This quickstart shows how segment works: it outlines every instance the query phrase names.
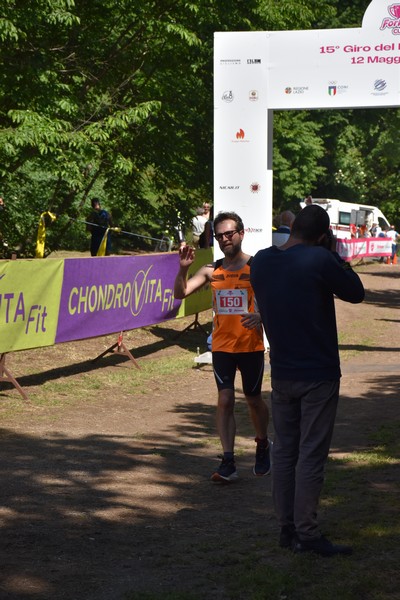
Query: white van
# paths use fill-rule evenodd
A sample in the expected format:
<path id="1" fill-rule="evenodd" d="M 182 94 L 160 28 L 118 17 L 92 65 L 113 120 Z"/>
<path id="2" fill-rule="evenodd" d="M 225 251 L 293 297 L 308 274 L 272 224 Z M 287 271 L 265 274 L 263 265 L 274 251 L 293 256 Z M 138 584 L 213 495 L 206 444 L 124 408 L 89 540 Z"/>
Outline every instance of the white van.
<path id="1" fill-rule="evenodd" d="M 317 204 L 323 208 L 328 212 L 333 233 L 339 239 L 347 239 L 351 238 L 351 227 L 366 226 L 368 232 L 376 222 L 383 231 L 391 226 L 388 221 L 379 208 L 373 206 L 354 203 L 344 202 L 337 199 L 321 198 L 314 198 L 299 203 L 302 209 L 309 204 Z"/>

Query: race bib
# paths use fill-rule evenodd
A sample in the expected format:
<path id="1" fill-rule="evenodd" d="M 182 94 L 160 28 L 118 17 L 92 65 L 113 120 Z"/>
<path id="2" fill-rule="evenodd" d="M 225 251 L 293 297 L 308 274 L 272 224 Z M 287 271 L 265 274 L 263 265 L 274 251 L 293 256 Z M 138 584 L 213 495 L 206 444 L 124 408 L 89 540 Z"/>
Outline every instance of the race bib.
<path id="1" fill-rule="evenodd" d="M 246 289 L 223 289 L 216 291 L 216 308 L 218 314 L 243 314 L 248 312 L 248 294 Z"/>

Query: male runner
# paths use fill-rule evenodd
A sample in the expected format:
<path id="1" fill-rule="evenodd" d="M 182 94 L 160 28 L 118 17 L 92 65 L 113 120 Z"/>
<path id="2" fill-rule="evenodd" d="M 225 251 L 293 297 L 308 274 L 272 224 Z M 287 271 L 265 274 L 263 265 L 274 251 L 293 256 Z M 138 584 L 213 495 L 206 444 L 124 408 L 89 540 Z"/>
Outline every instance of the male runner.
<path id="1" fill-rule="evenodd" d="M 261 388 L 264 369 L 264 355 L 263 334 L 260 315 L 255 309 L 254 294 L 250 281 L 250 269 L 251 257 L 243 252 L 241 248 L 244 235 L 244 227 L 241 219 L 235 212 L 223 212 L 218 214 L 214 221 L 214 235 L 224 255 L 224 259 L 203 266 L 187 281 L 187 273 L 194 260 L 194 249 L 188 246 L 180 249 L 180 268 L 175 281 L 174 292 L 176 298 L 183 299 L 207 284 L 211 284 L 214 309 L 212 343 L 213 369 L 218 391 L 217 418 L 217 427 L 223 450 L 222 462 L 211 478 L 214 482 L 230 482 L 237 478 L 234 451 L 236 425 L 234 413 L 235 397 L 234 385 L 236 370 L 240 369 L 243 388 L 256 434 L 256 457 L 253 471 L 256 476 L 268 475 L 270 468 L 269 442 L 267 437 L 268 409 L 261 395 Z"/>

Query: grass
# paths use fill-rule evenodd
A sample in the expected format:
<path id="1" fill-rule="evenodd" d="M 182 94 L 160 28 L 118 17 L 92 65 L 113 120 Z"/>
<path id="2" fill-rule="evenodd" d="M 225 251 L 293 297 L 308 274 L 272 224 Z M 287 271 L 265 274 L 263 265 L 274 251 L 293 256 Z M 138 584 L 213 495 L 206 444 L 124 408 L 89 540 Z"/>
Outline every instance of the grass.
<path id="1" fill-rule="evenodd" d="M 183 541 L 181 553 L 177 558 L 167 543 L 156 547 L 153 568 L 157 575 L 157 565 L 174 565 L 180 559 L 182 568 L 182 579 L 175 589 L 159 589 L 156 574 L 153 591 L 132 591 L 124 596 L 125 600 L 311 600 L 400 600 L 400 519 L 400 418 L 382 424 L 371 422 L 367 442 L 359 449 L 328 461 L 320 508 L 321 520 L 326 535 L 334 540 L 354 545 L 354 556 L 325 559 L 313 556 L 298 556 L 277 547 L 275 538 L 265 534 L 265 514 L 262 506 L 258 507 L 261 521 L 255 521 L 250 536 L 248 526 L 241 530 L 241 523 L 248 515 L 230 513 L 229 496 L 223 489 L 218 499 L 221 503 L 221 520 L 230 535 L 217 537 L 211 527 L 208 536 L 197 536 L 195 529 L 186 547 Z M 192 332 L 174 352 L 174 330 L 166 331 L 167 327 L 139 332 L 133 336 L 138 350 L 131 350 L 142 369 L 137 369 L 124 358 L 109 356 L 97 366 L 92 366 L 89 359 L 99 349 L 93 341 L 90 351 L 76 344 L 35 351 L 39 362 L 32 364 L 28 358 L 33 354 L 21 353 L 16 363 L 15 373 L 29 371 L 27 390 L 31 398 L 31 405 L 27 406 L 15 390 L 1 393 L 0 414 L 7 423 L 17 420 L 26 413 L 30 421 L 40 420 L 46 409 L 61 411 L 82 401 L 96 403 L 99 392 L 109 394 L 119 390 L 134 402 L 166 393 L 172 395 L 175 385 L 185 385 L 184 375 L 191 369 L 199 338 Z M 373 328 L 374 334 L 382 335 L 386 330 L 389 341 L 394 320 L 370 320 L 361 316 L 344 330 L 339 327 L 341 344 L 356 347 L 342 353 L 342 360 L 360 354 L 362 347 L 374 349 L 374 341 L 370 335 L 359 334 Z M 221 448 L 218 439 L 207 434 L 196 439 L 195 460 L 201 453 L 199 449 Z M 160 344 L 161 339 L 169 353 L 146 354 L 140 346 Z M 40 367 L 50 373 L 56 364 L 66 365 L 54 379 L 40 376 Z M 171 535 L 179 538 L 184 521 L 172 519 Z M 247 422 L 247 405 L 241 401 L 237 408 L 238 417 Z M 248 455 L 247 443 L 238 438 L 238 458 Z M 166 458 L 176 451 L 154 448 L 153 455 Z M 199 575 L 195 584 L 187 576 L 186 565 Z M 87 360 L 87 372 L 70 366 Z M 132 439 L 139 442 L 145 436 L 141 433 L 132 433 Z M 204 484 L 194 481 L 195 492 Z M 265 374 L 265 389 L 269 383 L 269 374 Z M 194 483 L 190 480 L 182 487 L 190 487 Z"/>
<path id="2" fill-rule="evenodd" d="M 321 500 L 321 513 L 325 512 L 330 538 L 354 545 L 354 556 L 325 559 L 311 555 L 297 556 L 286 550 L 278 550 L 266 540 L 256 540 L 250 553 L 244 555 L 233 541 L 221 544 L 218 551 L 219 561 L 215 563 L 214 547 L 210 544 L 197 547 L 199 565 L 212 561 L 217 580 L 208 582 L 212 586 L 220 583 L 218 563 L 221 568 L 231 563 L 230 575 L 224 581 L 224 594 L 216 597 L 232 600 L 324 600 L 400 600 L 400 578 L 398 565 L 400 558 L 399 486 L 398 471 L 391 472 L 400 462 L 400 421 L 380 428 L 371 437 L 371 449 L 351 453 L 343 459 L 330 459 L 327 468 L 326 482 Z M 127 594 L 123 600 L 203 600 L 208 597 L 206 590 L 198 589 L 196 591 L 186 591 Z M 377 484 L 382 480 L 386 485 L 384 492 Z"/>
<path id="3" fill-rule="evenodd" d="M 178 322 L 168 322 L 160 327 L 149 327 L 127 333 L 125 343 L 128 347 L 135 346 L 131 351 L 140 368 L 133 365 L 126 356 L 110 353 L 97 362 L 91 358 L 102 351 L 102 346 L 108 347 L 115 342 L 115 336 L 74 342 L 19 352 L 11 355 L 12 364 L 6 364 L 30 398 L 28 405 L 10 384 L 0 384 L 0 416 L 9 419 L 17 418 L 25 412 L 27 407 L 34 408 L 70 407 L 80 403 L 83 397 L 86 403 L 96 402 L 99 392 L 118 389 L 136 398 L 149 393 L 149 385 L 154 386 L 159 381 L 159 387 L 163 387 L 163 378 L 170 376 L 178 377 L 186 372 L 188 368 L 195 368 L 193 360 L 197 348 L 203 340 L 204 334 L 200 338 L 198 333 L 190 331 L 186 333 L 183 342 L 176 340 L 176 331 L 189 325 L 194 318 L 188 317 Z M 145 354 L 146 346 L 153 346 L 160 350 L 168 348 L 172 351 L 164 355 Z M 200 320 L 205 327 L 209 326 L 210 310 L 200 315 Z M 54 367 L 59 364 L 65 367 Z M 52 371 L 56 372 L 53 378 Z"/>
<path id="4" fill-rule="evenodd" d="M 353 452 L 340 459 L 331 458 L 327 466 L 326 481 L 321 502 L 321 509 L 329 530 L 327 534 L 334 539 L 354 546 L 354 556 L 326 559 L 312 555 L 296 556 L 285 550 L 276 550 L 275 546 L 270 547 L 267 540 L 255 542 L 251 553 L 243 555 L 235 545 L 227 543 L 219 548 L 220 566 L 231 563 L 231 577 L 225 578 L 223 598 L 231 600 L 327 600 L 400 600 L 400 579 L 399 570 L 400 550 L 398 542 L 400 538 L 399 506 L 400 420 L 380 427 L 370 437 L 370 447 L 364 451 Z M 124 600 L 202 600 L 208 597 L 206 591 L 199 589 L 195 592 L 128 594 Z M 196 548 L 200 552 L 199 561 L 213 560 L 213 547 L 209 546 Z M 217 574 L 219 567 L 214 564 Z"/>

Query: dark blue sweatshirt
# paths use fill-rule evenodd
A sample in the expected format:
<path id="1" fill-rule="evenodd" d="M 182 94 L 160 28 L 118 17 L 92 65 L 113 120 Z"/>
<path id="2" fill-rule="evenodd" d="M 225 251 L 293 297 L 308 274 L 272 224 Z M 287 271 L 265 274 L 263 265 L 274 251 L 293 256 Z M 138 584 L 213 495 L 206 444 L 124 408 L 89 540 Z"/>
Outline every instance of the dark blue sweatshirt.
<path id="1" fill-rule="evenodd" d="M 364 288 L 358 275 L 336 254 L 322 247 L 299 244 L 282 251 L 275 246 L 259 251 L 253 259 L 251 266 L 251 281 L 270 347 L 271 376 L 276 379 L 306 381 L 338 380 L 340 376 L 340 368 L 334 299 L 334 295 L 347 302 L 358 303 L 364 299 Z"/>

